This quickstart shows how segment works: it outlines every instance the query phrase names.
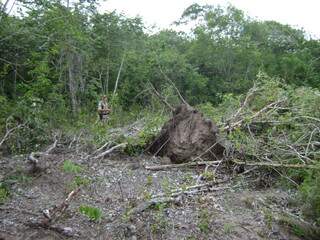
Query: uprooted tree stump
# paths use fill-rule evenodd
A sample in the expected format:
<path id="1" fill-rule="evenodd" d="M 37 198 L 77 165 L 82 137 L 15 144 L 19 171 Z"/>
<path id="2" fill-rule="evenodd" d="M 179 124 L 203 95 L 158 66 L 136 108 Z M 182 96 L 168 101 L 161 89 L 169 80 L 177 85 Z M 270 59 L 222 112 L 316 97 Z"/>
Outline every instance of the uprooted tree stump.
<path id="1" fill-rule="evenodd" d="M 153 154 L 160 156 L 168 156 L 173 163 L 182 163 L 197 159 L 222 159 L 224 148 L 219 139 L 218 132 L 218 128 L 211 120 L 207 119 L 198 111 L 190 106 L 184 104 L 177 107 L 173 113 L 173 117 L 163 126 L 158 136 L 149 147 L 149 151 Z"/>

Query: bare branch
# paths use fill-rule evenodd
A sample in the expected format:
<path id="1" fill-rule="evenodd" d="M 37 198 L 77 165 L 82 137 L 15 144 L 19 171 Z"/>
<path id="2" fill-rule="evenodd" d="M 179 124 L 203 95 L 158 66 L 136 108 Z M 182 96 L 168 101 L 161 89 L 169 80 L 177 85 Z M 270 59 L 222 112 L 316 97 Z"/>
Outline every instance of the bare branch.
<path id="1" fill-rule="evenodd" d="M 176 87 L 174 83 L 163 71 L 160 64 L 159 65 L 159 69 L 160 71 L 167 81 L 169 81 L 169 83 L 173 86 L 177 93 L 181 101 L 185 104 L 189 106 L 190 106 L 185 100 L 182 96 L 180 92 L 177 87 Z"/>
<path id="2" fill-rule="evenodd" d="M 126 143 L 123 143 L 119 144 L 111 148 L 106 151 L 101 153 L 98 155 L 92 158 L 95 159 L 101 158 L 109 154 L 115 150 L 119 148 L 124 147 L 128 144 Z"/>
<path id="3" fill-rule="evenodd" d="M 145 166 L 145 169 L 155 171 L 161 170 L 165 170 L 175 168 L 182 168 L 186 167 L 203 166 L 201 165 L 210 166 L 214 166 L 217 164 L 221 163 L 223 161 L 201 161 L 197 162 L 191 162 L 179 164 L 173 164 L 163 165 Z"/>
<path id="4" fill-rule="evenodd" d="M 276 163 L 258 162 L 241 162 L 234 160 L 231 161 L 234 163 L 240 165 L 255 166 L 268 167 L 272 167 L 289 168 L 296 168 L 313 169 L 320 169 L 319 167 L 314 165 L 308 164 L 286 164 Z"/>
<path id="5" fill-rule="evenodd" d="M 0 147 L 1 147 L 3 143 L 7 140 L 14 131 L 21 128 L 25 126 L 25 122 L 24 124 L 20 124 L 14 127 L 9 129 L 9 119 L 10 119 L 9 117 L 6 121 L 6 132 L 2 139 L 1 139 L 0 143 Z"/>

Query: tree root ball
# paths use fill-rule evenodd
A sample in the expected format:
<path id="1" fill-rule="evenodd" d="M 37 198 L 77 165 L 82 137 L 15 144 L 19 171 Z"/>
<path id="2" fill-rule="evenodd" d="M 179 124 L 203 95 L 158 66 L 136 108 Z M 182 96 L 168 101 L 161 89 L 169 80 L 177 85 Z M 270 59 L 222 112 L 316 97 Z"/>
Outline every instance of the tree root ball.
<path id="1" fill-rule="evenodd" d="M 224 147 L 219 141 L 218 132 L 219 132 L 218 128 L 211 120 L 204 118 L 203 114 L 190 106 L 184 104 L 178 106 L 175 110 L 172 117 L 162 128 L 158 136 L 157 137 L 148 148 L 151 153 L 160 156 L 168 156 L 173 163 L 182 163 L 190 161 L 200 156 L 199 160 L 204 159 L 220 159 L 223 157 Z"/>

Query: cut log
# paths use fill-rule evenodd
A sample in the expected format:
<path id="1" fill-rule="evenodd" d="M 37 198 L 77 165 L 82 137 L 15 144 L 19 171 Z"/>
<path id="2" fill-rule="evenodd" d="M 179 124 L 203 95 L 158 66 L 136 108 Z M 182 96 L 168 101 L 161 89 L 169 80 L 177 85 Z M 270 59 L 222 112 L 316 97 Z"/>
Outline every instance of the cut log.
<path id="1" fill-rule="evenodd" d="M 148 148 L 151 153 L 160 156 L 168 156 L 173 163 L 182 163 L 190 161 L 193 159 L 199 159 L 196 157 L 201 156 L 201 160 L 220 160 L 223 156 L 224 148 L 218 137 L 218 128 L 211 120 L 207 119 L 198 111 L 190 106 L 184 104 L 177 107 L 173 113 L 173 117 L 164 125 L 159 135 L 153 143 Z"/>

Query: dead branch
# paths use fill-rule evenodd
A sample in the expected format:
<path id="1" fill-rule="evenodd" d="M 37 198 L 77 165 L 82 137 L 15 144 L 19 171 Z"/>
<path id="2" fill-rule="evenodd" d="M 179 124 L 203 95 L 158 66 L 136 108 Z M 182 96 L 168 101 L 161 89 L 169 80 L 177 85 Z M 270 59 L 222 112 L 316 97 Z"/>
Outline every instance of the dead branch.
<path id="1" fill-rule="evenodd" d="M 279 100 L 275 102 L 273 102 L 264 107 L 260 110 L 248 118 L 243 118 L 240 120 L 234 123 L 231 123 L 231 124 L 224 127 L 223 126 L 223 130 L 231 131 L 235 128 L 240 127 L 245 121 L 254 119 L 261 115 L 263 113 L 270 109 L 275 109 L 277 106 L 279 104 L 285 100 Z"/>
<path id="2" fill-rule="evenodd" d="M 52 150 L 56 148 L 58 141 L 59 140 L 55 139 L 54 143 L 50 146 L 49 147 L 45 152 L 45 154 L 49 154 Z"/>
<path id="3" fill-rule="evenodd" d="M 276 215 L 276 220 L 281 224 L 289 228 L 293 231 L 298 228 L 298 229 L 302 229 L 304 234 L 304 239 L 315 239 L 313 240 L 319 239 L 320 235 L 320 231 L 319 227 L 315 226 L 299 217 L 291 213 L 282 211 L 281 213 Z"/>
<path id="4" fill-rule="evenodd" d="M 100 152 L 105 149 L 105 148 L 111 144 L 111 142 L 108 142 L 106 143 L 91 154 L 92 155 L 94 155 Z"/>
<path id="5" fill-rule="evenodd" d="M 249 101 L 254 94 L 259 90 L 259 87 L 258 89 L 254 83 L 254 85 L 248 92 L 243 103 L 242 103 L 240 107 L 234 115 L 229 118 L 229 119 L 225 121 L 227 122 L 231 122 L 232 120 L 237 118 L 244 108 L 248 105 Z"/>
<path id="6" fill-rule="evenodd" d="M 43 170 L 47 167 L 40 167 L 39 164 L 39 157 L 45 156 L 49 156 L 51 151 L 55 148 L 56 148 L 58 141 L 56 138 L 54 142 L 50 147 L 49 145 L 48 149 L 44 152 L 31 152 L 28 157 L 28 161 L 32 164 L 31 171 L 33 173 L 39 172 Z"/>
<path id="7" fill-rule="evenodd" d="M 196 162 L 191 162 L 179 164 L 175 164 L 161 165 L 145 166 L 145 169 L 154 171 L 165 170 L 175 168 L 181 168 L 188 167 L 201 166 L 205 165 L 206 166 L 210 165 L 211 166 L 215 166 L 215 164 L 218 164 L 222 162 L 220 161 L 200 161 Z"/>
<path id="8" fill-rule="evenodd" d="M 64 213 L 69 206 L 70 203 L 80 191 L 80 188 L 77 188 L 69 193 L 67 197 L 59 206 L 55 206 L 54 208 L 50 210 L 46 209 L 42 211 L 43 215 L 42 219 L 37 221 L 28 221 L 28 222 L 24 224 L 30 227 L 40 228 L 43 228 L 55 231 L 68 237 L 73 236 L 73 233 L 71 228 L 65 228 L 58 226 L 53 225 Z"/>
<path id="9" fill-rule="evenodd" d="M 170 203 L 174 202 L 179 203 L 180 201 L 178 197 L 182 195 L 195 195 L 201 193 L 208 192 L 225 190 L 231 188 L 229 187 L 212 188 L 213 183 L 207 183 L 209 184 L 204 184 L 193 186 L 185 189 L 187 190 L 178 189 L 170 194 L 166 195 L 167 194 L 156 195 L 150 200 L 146 202 L 144 202 L 140 204 L 136 207 L 131 210 L 128 214 L 131 219 L 135 215 L 145 211 L 146 210 L 158 204 L 163 203 Z"/>
<path id="10" fill-rule="evenodd" d="M 26 226 L 34 228 L 40 228 L 47 229 L 53 231 L 54 231 L 65 236 L 66 237 L 72 237 L 76 234 L 73 231 L 73 229 L 69 227 L 63 227 L 55 225 L 48 225 L 40 222 L 36 222 L 30 221 L 24 224 L 26 225 Z"/>
<path id="11" fill-rule="evenodd" d="M 80 188 L 77 188 L 69 193 L 67 198 L 57 207 L 53 208 L 53 209 L 48 211 L 49 214 L 45 215 L 46 219 L 48 219 L 48 224 L 49 222 L 51 223 L 57 221 L 59 218 L 66 210 L 69 206 L 70 203 L 76 195 L 80 192 Z"/>
<path id="12" fill-rule="evenodd" d="M 213 148 L 218 144 L 220 144 L 221 141 L 218 141 L 216 142 L 207 149 L 202 153 L 198 156 L 192 159 L 192 161 L 196 161 L 198 159 L 203 159 L 201 157 L 211 150 Z"/>
<path id="13" fill-rule="evenodd" d="M 189 193 L 193 190 L 197 190 L 202 189 L 201 192 L 206 191 L 210 188 L 212 189 L 213 185 L 218 185 L 226 182 L 230 180 L 225 180 L 223 181 L 211 181 L 203 184 L 199 184 L 191 186 L 184 188 L 177 188 L 173 190 L 171 190 L 169 194 L 163 194 L 154 195 L 153 198 L 159 198 L 168 195 L 171 197 L 175 197 L 179 195 Z M 213 191 L 223 190 L 228 188 L 230 187 L 224 187 L 220 188 L 214 188 Z M 204 189 L 206 190 L 203 190 Z"/>
<path id="14" fill-rule="evenodd" d="M 173 86 L 177 93 L 180 99 L 185 105 L 190 106 L 185 100 L 182 96 L 180 92 L 176 86 L 175 85 L 173 81 L 166 75 L 162 69 L 160 64 L 158 65 L 159 67 L 159 69 L 161 73 L 169 83 Z"/>
<path id="15" fill-rule="evenodd" d="M 94 151 L 93 153 L 89 154 L 82 158 L 84 160 L 89 159 L 87 158 L 93 157 L 97 154 L 99 153 L 111 144 L 111 142 L 107 142 L 99 148 Z"/>
<path id="16" fill-rule="evenodd" d="M 20 124 L 12 128 L 9 128 L 9 122 L 10 118 L 11 117 L 7 118 L 6 123 L 6 130 L 5 134 L 1 140 L 0 143 L 0 147 L 1 147 L 3 143 L 7 140 L 14 131 L 21 128 L 25 126 L 25 122 L 24 124 Z"/>
<path id="17" fill-rule="evenodd" d="M 320 169 L 319 167 L 314 165 L 308 164 L 286 164 L 276 163 L 258 162 L 241 162 L 234 160 L 230 160 L 234 163 L 240 165 L 252 166 L 269 167 L 274 167 L 291 168 L 296 168 L 313 169 Z"/>
<path id="18" fill-rule="evenodd" d="M 123 143 L 119 144 L 111 148 L 106 151 L 101 153 L 94 157 L 92 158 L 95 159 L 101 158 L 109 154 L 115 150 L 121 147 L 124 147 L 128 144 L 126 143 Z"/>
<path id="19" fill-rule="evenodd" d="M 149 83 L 151 86 L 151 90 L 153 90 L 153 92 L 160 100 L 161 101 L 172 111 L 174 111 L 174 107 L 171 106 L 166 100 L 166 99 L 161 96 L 161 95 L 156 89 L 150 81 Z"/>

